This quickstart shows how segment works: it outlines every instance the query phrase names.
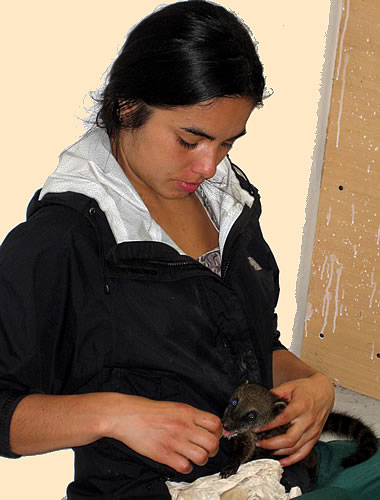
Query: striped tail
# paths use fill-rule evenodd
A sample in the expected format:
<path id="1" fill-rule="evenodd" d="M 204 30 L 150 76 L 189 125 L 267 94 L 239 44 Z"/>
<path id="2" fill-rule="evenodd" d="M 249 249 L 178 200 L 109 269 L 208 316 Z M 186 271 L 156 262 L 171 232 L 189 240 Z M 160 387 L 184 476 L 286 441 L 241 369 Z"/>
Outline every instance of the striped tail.
<path id="1" fill-rule="evenodd" d="M 371 429 L 358 418 L 339 412 L 332 412 L 329 416 L 324 427 L 323 432 L 331 432 L 339 436 L 348 438 L 357 442 L 357 448 L 354 453 L 342 459 L 341 464 L 344 468 L 350 467 L 358 464 L 370 458 L 376 453 L 378 446 L 377 438 Z"/>

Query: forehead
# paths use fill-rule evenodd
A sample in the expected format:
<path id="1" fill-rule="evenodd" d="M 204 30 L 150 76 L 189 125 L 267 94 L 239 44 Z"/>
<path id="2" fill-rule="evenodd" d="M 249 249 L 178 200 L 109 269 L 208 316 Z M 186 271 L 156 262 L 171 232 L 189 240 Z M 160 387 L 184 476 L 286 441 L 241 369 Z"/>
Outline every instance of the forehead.
<path id="1" fill-rule="evenodd" d="M 253 100 L 242 97 L 224 97 L 209 101 L 203 102 L 188 106 L 181 106 L 169 109 L 155 108 L 151 119 L 153 124 L 164 125 L 177 129 L 193 128 L 200 129 L 209 135 L 215 138 L 220 138 L 233 137 L 241 133 L 245 128 L 246 123 L 254 107 Z"/>

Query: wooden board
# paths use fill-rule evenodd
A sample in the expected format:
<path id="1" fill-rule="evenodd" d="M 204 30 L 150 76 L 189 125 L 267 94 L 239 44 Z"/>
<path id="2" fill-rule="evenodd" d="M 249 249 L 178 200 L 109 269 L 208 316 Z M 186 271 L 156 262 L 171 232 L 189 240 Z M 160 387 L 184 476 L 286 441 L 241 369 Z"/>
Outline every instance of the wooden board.
<path id="1" fill-rule="evenodd" d="M 344 0 L 341 19 L 321 187 L 320 198 L 301 357 L 314 367 L 328 374 L 337 384 L 376 398 L 380 399 L 380 148 L 380 3 L 376 0 Z"/>

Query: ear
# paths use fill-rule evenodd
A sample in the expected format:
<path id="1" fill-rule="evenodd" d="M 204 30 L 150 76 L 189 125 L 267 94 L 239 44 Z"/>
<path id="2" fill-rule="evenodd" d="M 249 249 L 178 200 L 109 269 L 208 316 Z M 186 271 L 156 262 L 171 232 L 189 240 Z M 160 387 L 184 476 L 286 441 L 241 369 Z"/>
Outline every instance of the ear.
<path id="1" fill-rule="evenodd" d="M 283 412 L 287 406 L 287 405 L 286 401 L 280 400 L 276 401 L 275 400 L 273 407 L 273 414 L 276 415 L 277 415 Z"/>

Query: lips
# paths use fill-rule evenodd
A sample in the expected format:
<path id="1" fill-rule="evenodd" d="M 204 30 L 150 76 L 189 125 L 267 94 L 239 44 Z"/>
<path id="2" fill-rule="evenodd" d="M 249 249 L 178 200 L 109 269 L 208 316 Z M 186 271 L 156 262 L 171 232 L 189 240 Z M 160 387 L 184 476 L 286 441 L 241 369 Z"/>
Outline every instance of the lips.
<path id="1" fill-rule="evenodd" d="M 232 438 L 236 436 L 237 436 L 238 432 L 236 431 L 228 431 L 224 429 L 223 430 L 223 437 L 226 437 L 228 439 Z"/>
<path id="2" fill-rule="evenodd" d="M 198 183 L 193 183 L 182 181 L 177 181 L 177 185 L 185 192 L 190 193 L 195 192 L 198 188 L 200 184 L 200 182 Z"/>

